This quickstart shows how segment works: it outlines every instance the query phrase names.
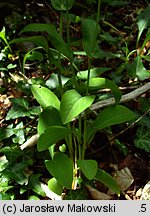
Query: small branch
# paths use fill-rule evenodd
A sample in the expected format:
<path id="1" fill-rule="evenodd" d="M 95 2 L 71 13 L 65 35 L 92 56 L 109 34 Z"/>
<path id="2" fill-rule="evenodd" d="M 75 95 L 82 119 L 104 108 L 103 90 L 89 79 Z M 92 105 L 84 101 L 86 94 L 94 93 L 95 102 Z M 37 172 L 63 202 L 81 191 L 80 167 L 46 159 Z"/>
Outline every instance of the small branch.
<path id="1" fill-rule="evenodd" d="M 138 97 L 147 91 L 150 90 L 150 82 L 149 82 L 144 85 L 136 89 L 131 92 L 124 95 L 122 97 L 120 101 L 120 103 L 124 103 L 134 99 Z M 115 104 L 115 100 L 113 96 L 112 98 L 104 100 L 105 101 L 100 101 L 96 103 L 91 106 L 91 110 L 94 111 L 99 110 L 100 108 Z M 30 138 L 23 144 L 20 146 L 21 150 L 25 149 L 25 148 L 34 146 L 37 143 L 39 136 L 40 135 L 36 134 L 34 135 Z"/>
<path id="2" fill-rule="evenodd" d="M 148 83 L 136 89 L 131 92 L 124 95 L 122 97 L 120 101 L 120 103 L 124 103 L 134 99 L 136 98 L 147 91 L 150 90 L 150 82 L 148 82 Z M 115 104 L 115 98 L 113 97 L 108 99 L 107 99 L 103 101 L 100 101 L 92 105 L 91 108 L 92 111 L 95 111 L 103 107 L 107 107 L 106 106 Z"/>
<path id="3" fill-rule="evenodd" d="M 30 147 L 34 146 L 37 142 L 39 138 L 39 134 L 36 134 L 34 135 L 30 138 L 23 144 L 20 146 L 21 151 L 22 150 L 28 147 Z"/>

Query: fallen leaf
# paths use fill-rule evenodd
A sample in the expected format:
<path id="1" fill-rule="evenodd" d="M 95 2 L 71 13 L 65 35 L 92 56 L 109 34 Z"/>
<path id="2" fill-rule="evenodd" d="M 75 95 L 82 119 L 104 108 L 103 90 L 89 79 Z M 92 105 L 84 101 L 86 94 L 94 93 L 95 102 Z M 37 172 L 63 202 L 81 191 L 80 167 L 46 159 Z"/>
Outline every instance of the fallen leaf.
<path id="1" fill-rule="evenodd" d="M 88 185 L 86 185 L 86 187 L 88 190 L 91 196 L 94 200 L 109 200 L 113 199 L 113 196 L 111 195 L 109 195 L 105 193 L 103 193 Z"/>
<path id="2" fill-rule="evenodd" d="M 127 167 L 123 168 L 125 169 L 121 169 L 121 170 L 116 172 L 114 176 L 114 178 L 120 187 L 122 192 L 123 191 L 124 191 L 130 187 L 130 186 L 134 181 L 134 179 L 129 168 Z M 113 192 L 109 189 L 107 194 L 113 194 Z"/>

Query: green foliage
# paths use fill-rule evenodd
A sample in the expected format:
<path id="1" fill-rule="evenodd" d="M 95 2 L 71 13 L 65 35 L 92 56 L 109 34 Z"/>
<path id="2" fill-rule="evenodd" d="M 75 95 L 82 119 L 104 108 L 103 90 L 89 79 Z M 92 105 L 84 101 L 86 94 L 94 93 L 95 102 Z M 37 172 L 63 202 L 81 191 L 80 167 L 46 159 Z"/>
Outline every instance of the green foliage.
<path id="1" fill-rule="evenodd" d="M 66 91 L 63 96 L 61 101 L 60 108 L 60 113 L 63 124 L 65 124 L 71 121 L 80 114 L 86 109 L 93 103 L 95 97 L 93 96 L 89 96 L 81 97 L 81 96 L 78 92 L 73 89 L 72 90 Z"/>
<path id="2" fill-rule="evenodd" d="M 43 109 L 48 108 L 46 107 L 51 106 L 59 110 L 60 102 L 56 95 L 47 88 L 39 85 L 32 85 L 32 88 L 31 89 L 34 96 L 37 100 Z"/>
<path id="3" fill-rule="evenodd" d="M 97 162 L 94 160 L 78 160 L 77 163 L 79 167 L 87 179 L 92 180 L 95 176 L 97 172 L 98 166 Z"/>
<path id="4" fill-rule="evenodd" d="M 139 14 L 138 18 L 138 22 L 137 23 L 139 32 L 138 34 L 137 41 L 137 45 L 139 41 L 144 30 L 145 29 L 150 26 L 150 19 L 149 15 L 150 11 L 150 7 L 148 7 L 140 14 Z"/>
<path id="5" fill-rule="evenodd" d="M 126 66 L 129 76 L 133 78 L 137 78 L 142 81 L 149 78 L 150 76 L 150 74 L 148 70 L 147 71 L 142 62 L 142 60 L 140 56 L 137 56 L 132 63 L 133 64 L 127 64 Z"/>
<path id="6" fill-rule="evenodd" d="M 51 3 L 54 9 L 57 10 L 70 10 L 72 7 L 74 3 L 74 0 L 60 0 L 62 1 L 58 0 L 53 0 L 55 1 L 51 0 Z"/>
<path id="7" fill-rule="evenodd" d="M 130 43 L 130 38 L 133 35 L 126 35 L 118 29 L 111 21 L 109 24 L 109 17 L 113 18 L 113 13 L 106 10 L 105 18 L 101 7 L 101 1 L 89 0 L 84 3 L 71 0 L 50 1 L 54 14 L 56 9 L 60 17 L 59 29 L 58 27 L 58 19 L 55 24 L 35 23 L 31 23 L 32 18 L 24 28 L 20 32 L 21 37 L 10 40 L 7 36 L 4 27 L 0 33 L 1 50 L 0 57 L 0 68 L 3 73 L 5 84 L 5 88 L 0 88 L 0 92 L 6 92 L 6 87 L 14 83 L 17 90 L 22 91 L 23 98 L 11 98 L 12 106 L 6 115 L 5 119 L 7 127 L 0 128 L 0 141 L 5 141 L 0 150 L 0 152 L 4 157 L 0 161 L 0 199 L 14 199 L 12 192 L 14 189 L 14 183 L 20 186 L 20 194 L 31 191 L 37 195 L 29 194 L 29 200 L 39 199 L 39 196 L 46 196 L 42 186 L 41 180 L 42 174 L 38 172 L 33 174 L 30 170 L 34 163 L 43 163 L 42 166 L 46 167 L 49 172 L 50 178 L 47 182 L 49 189 L 60 196 L 65 189 L 68 189 L 66 199 L 86 199 L 87 195 L 85 189 L 84 182 L 89 181 L 89 182 L 100 181 L 118 195 L 120 194 L 120 189 L 116 182 L 108 173 L 103 170 L 98 168 L 98 164 L 96 160 L 87 158 L 86 151 L 89 147 L 96 133 L 102 130 L 106 131 L 111 130 L 112 126 L 125 123 L 135 119 L 134 109 L 133 112 L 125 106 L 119 104 L 122 94 L 117 84 L 124 85 L 123 80 L 130 80 L 139 82 L 147 80 L 150 76 L 147 65 L 150 60 L 149 55 L 149 51 L 145 54 L 143 51 L 150 39 L 149 30 L 150 21 L 149 17 L 150 7 L 145 8 L 137 17 L 137 32 L 136 49 Z M 150 153 L 149 132 L 149 117 L 145 116 L 139 124 L 143 125 L 137 130 L 136 137 L 134 141 L 135 146 Z M 34 156 L 20 150 L 17 146 L 24 143 L 26 138 L 30 133 L 35 132 L 35 127 L 39 135 L 37 146 L 38 153 L 34 148 Z M 91 110 L 91 106 L 95 101 L 99 101 L 103 98 L 112 97 L 113 94 L 116 103 L 98 111 L 94 114 Z M 118 1 L 102 0 L 103 6 L 115 7 L 113 10 L 120 6 L 128 4 L 128 1 Z M 118 138 L 114 142 L 125 156 L 128 154 L 128 149 Z M 149 103 L 139 100 L 142 113 L 149 109 Z M 37 118 L 37 126 L 28 127 L 28 118 L 32 119 Z M 20 44 L 25 45 L 27 42 L 31 45 L 25 51 L 17 50 Z M 31 63 L 35 64 L 35 79 L 31 69 L 27 71 L 27 65 Z M 33 106 L 28 101 L 32 101 L 33 97 L 36 99 L 40 106 Z M 22 80 L 16 81 L 11 74 L 16 74 L 21 76 Z M 80 15 L 76 15 L 74 11 L 77 6 L 85 12 L 78 10 Z M 107 93 L 100 91 L 111 89 L 111 93 Z M 138 42 L 142 44 L 137 53 Z M 117 64 L 112 61 L 117 58 L 118 60 Z M 145 38 L 144 37 L 144 32 L 148 28 Z M 123 23 L 119 22 L 119 29 Z M 26 92 L 30 99 L 26 99 Z M 38 73 L 42 73 L 40 79 Z M 33 160 L 36 154 L 36 161 Z M 78 185 L 80 190 L 76 190 Z M 75 30 L 77 25 L 79 29 Z M 14 53 L 11 51 L 14 47 Z M 110 28 L 111 30 L 104 30 Z"/>
<path id="8" fill-rule="evenodd" d="M 35 107 L 37 106 L 31 107 L 29 107 L 29 103 L 27 99 L 23 98 L 11 98 L 10 101 L 11 101 L 13 105 L 7 114 L 6 119 L 6 120 L 15 119 L 21 117 L 25 117 L 27 116 L 31 118 L 36 115 L 39 115 L 40 113 L 40 107 Z"/>
<path id="9" fill-rule="evenodd" d="M 83 19 L 82 22 L 82 29 L 83 39 L 82 37 L 83 48 L 86 53 L 88 57 L 93 57 L 94 54 L 98 51 L 99 51 L 98 40 L 97 42 L 97 37 L 100 32 L 100 28 L 96 21 L 95 21 L 91 19 Z"/>
<path id="10" fill-rule="evenodd" d="M 144 150 L 149 153 L 150 151 L 150 133 L 149 129 L 144 127 L 140 127 L 140 129 L 139 127 L 136 133 L 136 137 L 134 141 L 135 146 L 139 148 Z"/>
<path id="11" fill-rule="evenodd" d="M 114 179 L 113 178 L 113 177 L 108 174 L 108 173 L 101 169 L 99 169 L 98 168 L 97 173 L 95 177 L 95 181 L 96 180 L 101 182 L 109 188 L 114 192 L 119 195 L 120 195 L 120 189 L 118 185 Z"/>
<path id="12" fill-rule="evenodd" d="M 73 54 L 70 48 L 66 42 L 65 44 L 65 42 L 61 37 L 56 30 L 54 25 L 48 24 L 30 24 L 28 25 L 23 29 L 22 30 L 20 33 L 21 35 L 21 33 L 30 32 L 46 32 L 48 35 L 48 39 L 52 44 L 56 50 L 57 50 L 61 53 L 63 54 L 71 60 L 73 59 Z"/>
<path id="13" fill-rule="evenodd" d="M 45 133 L 42 133 L 38 141 L 38 145 L 37 146 L 39 151 L 41 151 L 45 150 L 60 140 L 61 140 L 67 137 L 71 132 L 71 130 L 65 127 L 59 126 L 50 126 L 52 127 L 48 127 L 44 132 Z"/>
<path id="14" fill-rule="evenodd" d="M 51 178 L 48 182 L 48 186 L 50 190 L 59 195 L 61 195 L 63 191 L 63 187 L 55 178 Z"/>
<path id="15" fill-rule="evenodd" d="M 45 161 L 46 166 L 48 170 L 51 174 L 51 175 L 55 177 L 61 185 L 69 189 L 71 189 L 72 185 L 73 177 L 73 161 L 69 158 L 63 153 L 56 153 L 54 156 L 53 160 L 47 161 Z"/>

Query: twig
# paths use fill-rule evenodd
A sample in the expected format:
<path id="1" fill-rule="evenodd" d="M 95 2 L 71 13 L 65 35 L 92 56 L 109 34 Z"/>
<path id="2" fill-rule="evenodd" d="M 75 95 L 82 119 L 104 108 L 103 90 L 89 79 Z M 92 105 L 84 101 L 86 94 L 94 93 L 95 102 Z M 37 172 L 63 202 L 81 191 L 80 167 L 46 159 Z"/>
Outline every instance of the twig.
<path id="1" fill-rule="evenodd" d="M 34 146 L 37 142 L 39 138 L 39 134 L 36 134 L 34 135 L 30 138 L 23 144 L 20 146 L 21 151 L 22 150 L 28 147 L 30 147 Z"/>
<path id="2" fill-rule="evenodd" d="M 147 91 L 150 90 L 150 82 L 148 82 L 148 83 L 140 87 L 135 90 L 134 90 L 131 92 L 126 94 L 121 97 L 120 103 L 124 103 L 134 99 L 136 98 Z M 100 101 L 92 105 L 91 108 L 92 111 L 95 111 L 103 107 L 107 107 L 106 106 L 115 104 L 115 98 L 113 97 L 108 99 L 107 99 L 103 101 Z"/>
<path id="3" fill-rule="evenodd" d="M 120 103 L 124 103 L 134 99 L 146 92 L 146 91 L 150 90 L 150 82 L 149 82 L 144 85 L 131 92 L 126 94 L 121 97 Z M 115 104 L 115 99 L 113 96 L 112 98 L 104 100 L 105 101 L 100 101 L 96 103 L 91 106 L 91 110 L 94 111 L 98 110 L 103 107 L 107 107 L 106 106 Z M 40 135 L 36 134 L 34 135 L 30 138 L 23 144 L 20 146 L 21 150 L 26 149 L 24 148 L 30 147 L 36 144 L 38 140 L 39 136 Z"/>

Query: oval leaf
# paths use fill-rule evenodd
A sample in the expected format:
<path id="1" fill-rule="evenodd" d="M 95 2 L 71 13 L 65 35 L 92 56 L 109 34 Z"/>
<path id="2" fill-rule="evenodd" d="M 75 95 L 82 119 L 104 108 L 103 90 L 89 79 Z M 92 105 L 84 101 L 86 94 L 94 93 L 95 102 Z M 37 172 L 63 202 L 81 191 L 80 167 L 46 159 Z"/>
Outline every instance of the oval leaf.
<path id="1" fill-rule="evenodd" d="M 47 88 L 39 85 L 32 85 L 31 90 L 34 96 L 44 110 L 46 107 L 51 106 L 59 110 L 60 104 L 60 102 L 56 95 L 51 91 Z"/>
<path id="2" fill-rule="evenodd" d="M 60 106 L 60 113 L 63 124 L 65 124 L 71 121 L 72 121 L 72 119 L 76 117 L 86 109 L 92 104 L 95 98 L 95 96 L 86 96 L 82 97 L 78 92 L 73 89 L 73 90 L 66 91 L 63 96 L 62 99 Z"/>
<path id="3" fill-rule="evenodd" d="M 113 125 L 123 123 L 132 119 L 136 117 L 135 116 L 134 113 L 127 108 L 121 105 L 113 105 L 115 106 L 110 106 L 106 108 L 101 112 L 98 115 L 96 119 L 93 123 L 93 126 L 98 129 L 100 130 Z"/>
<path id="4" fill-rule="evenodd" d="M 82 33 L 83 37 L 82 38 L 82 42 L 84 50 L 89 57 L 92 57 L 93 54 L 99 50 L 97 39 L 98 33 L 100 32 L 100 28 L 97 22 L 91 19 L 83 19 L 82 22 Z"/>
<path id="5" fill-rule="evenodd" d="M 63 139 L 71 133 L 71 130 L 67 128 L 59 126 L 50 126 L 52 127 L 48 127 L 45 131 L 39 138 L 37 145 L 38 151 L 42 151 L 47 149 L 54 144 L 60 140 Z"/>
<path id="6" fill-rule="evenodd" d="M 93 89 L 92 88 L 96 89 L 94 88 L 98 89 L 107 88 L 111 89 L 114 95 L 116 102 L 117 104 L 120 101 L 121 97 L 122 94 L 117 85 L 110 80 L 105 78 L 91 78 L 89 81 L 89 88 Z"/>
<path id="7" fill-rule="evenodd" d="M 66 43 L 65 42 L 62 38 L 58 33 L 56 30 L 55 26 L 51 24 L 45 24 L 33 23 L 35 24 L 30 24 L 26 26 L 22 29 L 20 33 L 29 32 L 46 32 L 48 34 L 48 38 L 51 43 L 59 52 L 63 54 L 70 59 L 73 59 L 73 53 L 68 44 Z"/>
<path id="8" fill-rule="evenodd" d="M 102 183 L 118 195 L 120 195 L 120 188 L 116 182 L 113 178 L 113 177 L 103 170 L 102 169 L 98 169 L 97 172 L 96 177 L 95 175 L 95 180 L 102 182 Z"/>
<path id="9" fill-rule="evenodd" d="M 9 42 L 9 44 L 18 43 L 30 42 L 40 47 L 43 47 L 47 52 L 49 47 L 48 44 L 48 43 L 45 37 L 43 36 L 32 36 L 30 37 L 24 37 L 15 39 Z"/>
<path id="10" fill-rule="evenodd" d="M 58 0 L 53 1 L 55 0 L 51 0 L 52 7 L 56 10 L 70 10 L 72 7 L 74 3 L 74 0 L 60 0 L 62 1 Z"/>
<path id="11" fill-rule="evenodd" d="M 57 152 L 54 156 L 53 160 L 47 161 L 45 161 L 46 167 L 53 177 L 55 177 L 62 186 L 67 188 L 71 190 L 73 178 L 73 161 L 69 158 L 63 153 L 61 153 Z"/>
<path id="12" fill-rule="evenodd" d="M 38 129 L 38 134 L 41 135 L 48 127 L 53 126 L 61 126 L 62 124 L 62 123 L 59 111 L 55 108 L 50 106 L 51 107 L 48 107 L 45 109 L 43 111 L 40 115 L 39 117 L 37 131 Z"/>
<path id="13" fill-rule="evenodd" d="M 91 180 L 92 179 L 93 179 L 97 172 L 98 166 L 97 162 L 94 160 L 78 160 L 77 163 L 83 173 L 87 179 Z"/>
<path id="14" fill-rule="evenodd" d="M 48 182 L 48 187 L 50 190 L 58 195 L 61 195 L 63 191 L 63 187 L 62 186 L 55 178 L 51 178 Z"/>

